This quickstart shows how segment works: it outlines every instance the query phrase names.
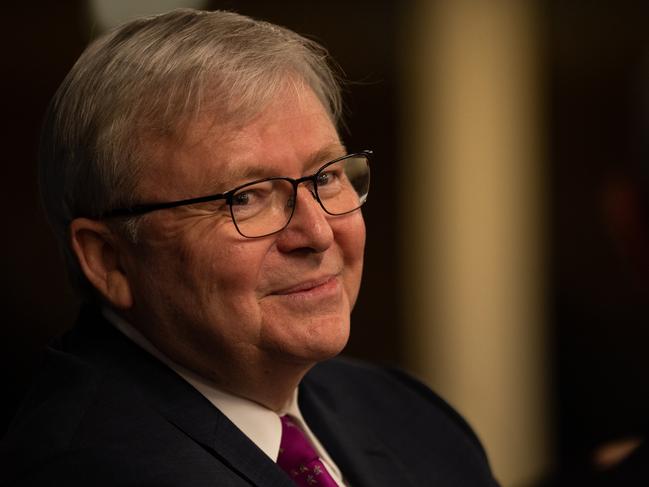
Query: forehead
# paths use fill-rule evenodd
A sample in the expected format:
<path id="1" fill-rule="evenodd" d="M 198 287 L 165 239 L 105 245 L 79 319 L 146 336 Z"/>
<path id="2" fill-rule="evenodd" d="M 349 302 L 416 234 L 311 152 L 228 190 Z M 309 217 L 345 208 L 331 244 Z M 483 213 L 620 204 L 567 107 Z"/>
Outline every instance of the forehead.
<path id="1" fill-rule="evenodd" d="M 181 133 L 157 141 L 150 150 L 151 158 L 148 169 L 148 180 L 156 184 L 158 192 L 164 191 L 165 197 L 157 196 L 156 200 L 182 198 L 223 191 L 251 179 L 273 176 L 298 176 L 333 158 L 343 155 L 344 150 L 334 125 L 317 97 L 308 88 L 293 92 L 288 91 L 278 96 L 257 116 L 243 123 L 220 123 L 217 114 L 207 113 L 185 124 Z M 149 190 L 145 180 L 142 189 L 145 193 Z"/>

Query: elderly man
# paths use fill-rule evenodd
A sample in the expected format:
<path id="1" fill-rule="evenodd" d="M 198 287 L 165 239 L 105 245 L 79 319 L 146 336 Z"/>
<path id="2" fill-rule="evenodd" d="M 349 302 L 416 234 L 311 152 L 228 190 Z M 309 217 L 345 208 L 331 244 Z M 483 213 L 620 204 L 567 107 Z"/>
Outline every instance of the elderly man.
<path id="1" fill-rule="evenodd" d="M 336 130 L 341 104 L 336 78 L 321 47 L 281 27 L 231 13 L 181 10 L 127 23 L 94 42 L 79 59 L 55 96 L 45 124 L 41 150 L 41 186 L 46 210 L 85 303 L 76 327 L 48 352 L 46 362 L 2 446 L 2 480 L 10 485 L 327 486 L 495 486 L 481 445 L 463 420 L 432 392 L 401 373 L 333 359 L 348 341 L 350 315 L 361 281 L 365 232 L 361 208 L 369 191 L 369 151 L 348 153 Z"/>

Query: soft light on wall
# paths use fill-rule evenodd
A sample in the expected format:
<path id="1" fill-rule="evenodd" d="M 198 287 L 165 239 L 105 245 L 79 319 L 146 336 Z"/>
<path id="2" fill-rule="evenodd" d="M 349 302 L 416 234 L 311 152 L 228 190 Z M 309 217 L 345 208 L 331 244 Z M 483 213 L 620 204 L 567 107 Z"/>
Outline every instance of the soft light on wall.
<path id="1" fill-rule="evenodd" d="M 540 106 L 538 37 L 532 2 L 509 1 L 439 0 L 435 2 L 416 1 L 403 38 L 407 114 L 402 195 L 402 250 L 405 262 L 402 284 L 406 323 L 409 327 L 406 353 L 414 370 L 468 419 L 484 443 L 496 474 L 504 486 L 525 485 L 548 468 L 549 421 L 545 332 L 543 312 L 543 231 L 541 151 L 542 143 Z"/>

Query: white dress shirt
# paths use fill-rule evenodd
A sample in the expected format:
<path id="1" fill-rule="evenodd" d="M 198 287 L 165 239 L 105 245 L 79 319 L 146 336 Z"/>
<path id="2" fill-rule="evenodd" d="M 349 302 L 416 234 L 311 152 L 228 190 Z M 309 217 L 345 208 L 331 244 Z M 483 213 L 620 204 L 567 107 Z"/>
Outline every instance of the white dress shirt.
<path id="1" fill-rule="evenodd" d="M 233 395 L 220 390 L 210 381 L 174 362 L 157 349 L 149 340 L 130 324 L 108 307 L 103 307 L 102 312 L 106 319 L 131 340 L 172 369 L 182 377 L 207 399 L 218 409 L 269 457 L 276 462 L 278 457 L 282 430 L 280 416 L 287 414 L 291 415 L 310 441 L 327 469 L 336 482 L 341 486 L 347 486 L 339 469 L 307 425 L 300 411 L 297 400 L 298 392 L 296 388 L 289 402 L 278 412 L 269 409 L 251 400 Z"/>

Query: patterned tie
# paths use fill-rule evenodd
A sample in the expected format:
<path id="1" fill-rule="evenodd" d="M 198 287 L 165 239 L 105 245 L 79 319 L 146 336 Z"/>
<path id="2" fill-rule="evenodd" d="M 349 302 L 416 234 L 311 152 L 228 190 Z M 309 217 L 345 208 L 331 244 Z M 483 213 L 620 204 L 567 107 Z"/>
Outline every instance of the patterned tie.
<path id="1" fill-rule="evenodd" d="M 277 464 L 289 475 L 295 484 L 301 487 L 339 487 L 326 469 L 315 450 L 298 426 L 287 416 L 281 416 L 282 436 Z"/>

